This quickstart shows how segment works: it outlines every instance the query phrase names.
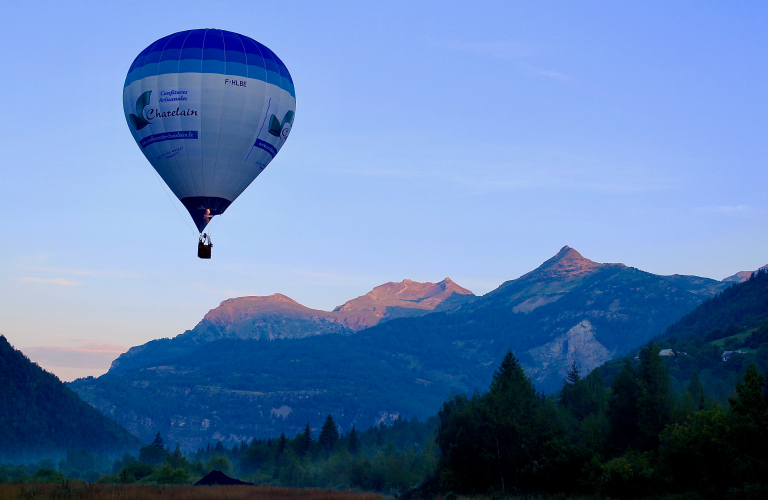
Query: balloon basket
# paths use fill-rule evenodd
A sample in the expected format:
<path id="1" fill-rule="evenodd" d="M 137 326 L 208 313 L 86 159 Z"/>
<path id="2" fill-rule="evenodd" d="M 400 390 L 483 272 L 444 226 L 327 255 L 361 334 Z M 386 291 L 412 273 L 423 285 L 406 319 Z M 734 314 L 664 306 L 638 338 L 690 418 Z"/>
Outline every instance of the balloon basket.
<path id="1" fill-rule="evenodd" d="M 201 243 L 199 243 L 198 248 L 198 257 L 201 259 L 210 259 L 211 257 L 212 250 L 212 245 L 208 245 Z"/>

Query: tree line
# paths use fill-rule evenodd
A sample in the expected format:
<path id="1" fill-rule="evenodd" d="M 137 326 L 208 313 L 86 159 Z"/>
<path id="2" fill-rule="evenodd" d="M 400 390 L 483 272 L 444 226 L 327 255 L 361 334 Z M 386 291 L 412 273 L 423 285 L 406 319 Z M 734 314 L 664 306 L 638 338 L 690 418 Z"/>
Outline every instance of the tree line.
<path id="1" fill-rule="evenodd" d="M 317 432 L 308 425 L 298 435 L 246 441 L 227 447 L 220 442 L 192 452 L 183 453 L 178 444 L 171 451 L 158 433 L 153 442 L 140 448 L 137 456 L 127 454 L 113 461 L 86 451 L 70 452 L 56 466 L 51 460 L 33 466 L 0 466 L 0 481 L 52 482 L 68 477 L 100 482 L 175 484 L 191 483 L 213 469 L 259 484 L 302 487 L 330 487 L 381 491 L 405 498 L 433 498 L 439 494 L 574 494 L 621 498 L 659 497 L 764 498 L 768 495 L 768 387 L 765 376 L 750 365 L 724 405 L 708 397 L 695 371 L 683 393 L 676 396 L 670 388 L 670 375 L 656 343 L 644 345 L 636 359 L 627 358 L 608 388 L 598 369 L 583 377 L 574 362 L 558 393 L 550 395 L 539 394 L 512 352 L 508 351 L 486 392 L 451 395 L 436 415 L 425 422 L 404 419 L 359 431 L 340 432 L 330 414 Z"/>
<path id="2" fill-rule="evenodd" d="M 437 471 L 422 488 L 425 494 L 448 490 L 463 493 L 572 493 L 624 498 L 685 494 L 715 498 L 768 498 L 768 390 L 765 377 L 752 364 L 737 385 L 726 406 L 705 397 L 702 383 L 694 372 L 684 394 L 676 398 L 670 390 L 670 378 L 657 344 L 651 343 L 642 348 L 636 360 L 626 359 L 610 387 L 606 388 L 598 369 L 583 378 L 574 362 L 558 394 L 547 396 L 538 393 L 511 351 L 507 353 L 486 393 L 452 396 L 440 409 L 437 441 L 441 450 Z"/>

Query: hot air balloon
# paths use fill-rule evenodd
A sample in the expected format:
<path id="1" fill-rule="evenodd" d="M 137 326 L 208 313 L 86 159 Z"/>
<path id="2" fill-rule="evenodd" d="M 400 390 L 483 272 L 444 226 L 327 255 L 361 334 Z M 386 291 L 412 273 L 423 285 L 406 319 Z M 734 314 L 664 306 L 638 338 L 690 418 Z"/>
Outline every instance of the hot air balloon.
<path id="1" fill-rule="evenodd" d="M 210 258 L 211 246 L 210 237 L 202 232 L 214 216 L 221 215 L 270 163 L 286 141 L 294 122 L 296 103 L 293 81 L 285 65 L 271 50 L 251 38 L 232 32 L 214 29 L 200 29 L 180 32 L 162 38 L 151 44 L 136 57 L 127 74 L 123 95 L 124 112 L 130 130 L 141 151 L 173 193 L 187 209 L 199 232 L 198 257 Z"/>

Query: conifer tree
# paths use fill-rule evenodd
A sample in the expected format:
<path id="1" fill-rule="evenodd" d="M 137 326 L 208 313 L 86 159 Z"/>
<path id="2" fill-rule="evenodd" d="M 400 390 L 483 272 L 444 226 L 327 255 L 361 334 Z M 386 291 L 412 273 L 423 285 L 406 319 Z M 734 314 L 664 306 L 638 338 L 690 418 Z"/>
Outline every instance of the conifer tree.
<path id="1" fill-rule="evenodd" d="M 638 400 L 640 393 L 640 389 L 635 371 L 632 367 L 629 360 L 626 360 L 621 370 L 615 378 L 611 387 L 611 394 L 608 409 L 608 417 L 610 424 L 610 441 L 615 452 L 622 452 L 629 447 L 636 445 L 639 435 L 639 423 Z"/>
<path id="2" fill-rule="evenodd" d="M 575 360 L 574 360 L 571 365 L 569 372 L 566 377 L 566 382 L 571 385 L 575 384 L 581 380 L 580 371 Z"/>
<path id="3" fill-rule="evenodd" d="M 186 458 L 180 449 L 179 443 L 177 441 L 175 449 L 173 453 L 168 456 L 168 461 L 173 468 L 184 468 L 187 464 L 187 460 Z"/>
<path id="4" fill-rule="evenodd" d="M 487 436 L 489 440 L 485 449 L 496 457 L 499 484 L 503 492 L 507 490 L 507 478 L 514 479 L 513 487 L 517 485 L 520 470 L 528 458 L 527 454 L 531 451 L 526 442 L 531 438 L 531 426 L 535 417 L 536 393 L 531 380 L 526 376 L 522 367 L 512 352 L 508 350 L 499 367 L 494 374 L 489 392 L 483 398 L 486 420 L 490 428 Z"/>
<path id="5" fill-rule="evenodd" d="M 217 455 L 222 455 L 225 453 L 225 449 L 223 444 L 220 439 L 215 446 L 215 448 L 214 448 Z"/>
<path id="6" fill-rule="evenodd" d="M 348 449 L 350 453 L 354 455 L 358 452 L 359 448 L 359 438 L 358 433 L 354 424 L 353 424 L 352 428 L 349 434 L 348 443 Z"/>
<path id="7" fill-rule="evenodd" d="M 658 447 L 660 433 L 669 422 L 671 418 L 671 398 L 669 374 L 667 369 L 659 355 L 659 346 L 650 341 L 646 346 L 641 349 L 639 357 L 638 379 L 640 388 L 640 393 L 638 398 L 640 439 L 642 449 L 649 450 Z"/>
<path id="8" fill-rule="evenodd" d="M 276 457 L 278 461 L 287 446 L 287 437 L 283 431 L 280 436 L 276 441 Z"/>
<path id="9" fill-rule="evenodd" d="M 151 444 L 151 445 L 163 450 L 165 449 L 163 440 L 159 431 Z"/>
<path id="10" fill-rule="evenodd" d="M 575 361 L 573 361 L 569 370 L 564 380 L 563 385 L 560 391 L 559 404 L 563 407 L 570 410 L 574 415 L 581 412 L 574 411 L 576 406 L 579 406 L 581 394 L 579 394 L 579 387 L 578 385 L 581 380 L 580 371 Z"/>
<path id="11" fill-rule="evenodd" d="M 326 458 L 328 458 L 331 451 L 338 440 L 339 436 L 337 427 L 331 415 L 329 413 L 322 427 L 318 442 L 322 448 L 326 450 Z"/>
<path id="12" fill-rule="evenodd" d="M 690 400 L 693 405 L 693 410 L 698 411 L 704 409 L 705 399 L 704 389 L 697 372 L 698 371 L 694 371 L 687 387 L 686 395 Z"/>
<path id="13" fill-rule="evenodd" d="M 158 432 L 152 443 L 141 447 L 139 451 L 139 461 L 152 465 L 160 465 L 166 458 L 167 453 L 164 446 L 163 440 L 159 432 Z"/>
<path id="14" fill-rule="evenodd" d="M 308 421 L 305 426 L 304 430 L 301 434 L 297 435 L 294 441 L 294 448 L 298 456 L 302 457 L 307 454 L 311 447 L 312 439 L 311 429 Z"/>

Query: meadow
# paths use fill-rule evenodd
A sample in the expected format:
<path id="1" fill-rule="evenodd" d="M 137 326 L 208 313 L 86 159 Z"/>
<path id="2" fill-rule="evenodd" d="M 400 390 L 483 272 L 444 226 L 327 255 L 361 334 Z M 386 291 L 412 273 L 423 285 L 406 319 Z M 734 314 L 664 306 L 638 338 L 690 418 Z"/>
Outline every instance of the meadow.
<path id="1" fill-rule="evenodd" d="M 191 486 L 187 485 L 157 486 L 126 484 L 100 484 L 76 482 L 65 482 L 57 484 L 0 484 L 0 500 L 12 499 L 31 500 L 60 500 L 71 499 L 96 500 L 270 500 L 384 500 L 384 495 L 367 492 L 341 491 L 327 489 L 274 487 L 262 486 Z"/>

